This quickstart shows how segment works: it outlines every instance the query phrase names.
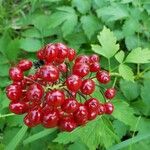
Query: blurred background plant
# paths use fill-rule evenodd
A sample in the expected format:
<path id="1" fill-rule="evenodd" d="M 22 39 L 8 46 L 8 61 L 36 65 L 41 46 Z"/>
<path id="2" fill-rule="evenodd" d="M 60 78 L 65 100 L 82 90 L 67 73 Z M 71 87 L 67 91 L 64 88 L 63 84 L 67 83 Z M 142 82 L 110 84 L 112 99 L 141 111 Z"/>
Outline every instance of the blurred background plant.
<path id="1" fill-rule="evenodd" d="M 112 150 L 121 149 L 138 149 L 149 150 L 150 144 L 150 91 L 149 93 L 150 85 L 150 0 L 19 0 L 0 0 L 0 150 L 6 149 L 10 150 L 15 149 L 44 150 L 48 149 L 53 150 L 62 149 L 75 150 L 77 149 L 82 150 L 108 149 Z M 22 116 L 11 115 L 8 109 L 8 100 L 5 94 L 5 88 L 10 82 L 8 75 L 9 67 L 17 62 L 22 58 L 35 59 L 35 52 L 45 44 L 51 42 L 62 42 L 77 50 L 78 54 L 91 54 L 93 51 L 101 55 L 101 64 L 102 68 L 109 70 L 116 81 L 116 87 L 118 91 L 117 97 L 113 101 L 115 106 L 115 110 L 112 117 L 105 116 L 97 119 L 78 129 L 70 133 L 61 133 L 56 129 L 44 129 L 40 126 L 32 129 L 28 129 L 23 125 Z M 102 97 L 98 91 L 93 95 L 100 99 Z"/>

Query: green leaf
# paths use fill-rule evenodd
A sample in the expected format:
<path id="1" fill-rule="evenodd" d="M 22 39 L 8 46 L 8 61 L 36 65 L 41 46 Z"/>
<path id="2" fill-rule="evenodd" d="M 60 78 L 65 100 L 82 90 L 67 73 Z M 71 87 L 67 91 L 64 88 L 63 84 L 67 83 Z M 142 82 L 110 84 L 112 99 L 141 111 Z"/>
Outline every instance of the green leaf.
<path id="1" fill-rule="evenodd" d="M 114 21 L 126 18 L 127 16 L 128 18 L 128 11 L 126 6 L 124 5 L 119 4 L 115 3 L 113 5 L 104 7 L 97 10 L 97 13 L 98 17 L 102 17 L 102 19 L 106 22 Z"/>
<path id="2" fill-rule="evenodd" d="M 21 141 L 24 136 L 25 135 L 28 128 L 26 125 L 23 125 L 21 129 L 19 131 L 13 138 L 10 143 L 6 146 L 5 150 L 11 150 L 9 149 L 14 150 L 15 150 L 15 149 L 17 146 Z"/>
<path id="3" fill-rule="evenodd" d="M 72 3 L 72 5 L 76 7 L 80 13 L 84 14 L 90 11 L 91 5 L 91 0 L 73 0 Z"/>
<path id="4" fill-rule="evenodd" d="M 120 64 L 119 67 L 119 73 L 123 78 L 123 79 L 131 81 L 134 81 L 134 74 L 132 70 L 133 69 L 128 66 L 124 64 Z"/>
<path id="5" fill-rule="evenodd" d="M 90 40 L 91 38 L 95 33 L 96 31 L 100 29 L 100 25 L 99 21 L 96 17 L 92 15 L 87 15 L 89 16 L 82 16 L 81 19 L 82 27 L 85 33 Z"/>
<path id="6" fill-rule="evenodd" d="M 42 44 L 40 40 L 32 38 L 22 38 L 20 41 L 20 45 L 21 43 L 20 48 L 28 52 L 35 52 L 39 50 L 42 46 Z"/>
<path id="7" fill-rule="evenodd" d="M 121 2 L 125 4 L 128 3 L 130 3 L 134 0 L 122 0 Z"/>
<path id="8" fill-rule="evenodd" d="M 68 150 L 88 150 L 86 146 L 85 147 L 85 143 L 84 145 L 81 141 L 77 141 L 75 142 L 68 147 Z"/>
<path id="9" fill-rule="evenodd" d="M 120 63 L 122 63 L 124 59 L 125 55 L 124 50 L 123 52 L 122 50 L 118 52 L 115 56 L 116 60 Z"/>
<path id="10" fill-rule="evenodd" d="M 65 144 L 76 141 L 77 140 L 81 139 L 82 142 L 91 150 L 95 150 L 98 146 L 100 144 L 104 145 L 106 148 L 112 145 L 118 138 L 114 133 L 108 126 L 101 117 L 98 117 L 96 120 L 92 121 L 91 121 L 84 126 L 79 127 L 73 131 L 69 133 L 67 132 L 59 133 L 57 138 L 53 141 L 60 143 Z"/>
<path id="11" fill-rule="evenodd" d="M 114 36 L 113 32 L 109 31 L 111 30 L 109 29 L 105 27 L 104 27 L 102 31 L 101 31 L 99 36 L 98 34 L 98 39 L 101 45 L 101 46 L 96 45 L 92 45 L 92 50 L 97 53 L 109 59 L 110 58 L 115 55 L 115 54 L 119 49 L 119 45 L 115 43 L 118 41 L 116 41 L 116 37 Z"/>
<path id="12" fill-rule="evenodd" d="M 139 47 L 137 48 L 132 50 L 126 58 L 125 62 L 130 63 L 142 63 L 140 64 L 146 63 L 150 63 L 150 50 L 146 48 L 144 49 L 143 49 Z"/>
<path id="13" fill-rule="evenodd" d="M 124 95 L 128 100 L 133 100 L 137 98 L 139 96 L 140 92 L 140 87 L 138 83 L 137 82 L 133 82 L 124 80 L 121 80 L 120 83 L 120 88 Z"/>
<path id="14" fill-rule="evenodd" d="M 24 37 L 35 38 L 41 38 L 41 34 L 39 32 L 36 28 L 31 28 L 29 29 L 28 29 L 23 32 L 22 33 L 23 38 Z"/>

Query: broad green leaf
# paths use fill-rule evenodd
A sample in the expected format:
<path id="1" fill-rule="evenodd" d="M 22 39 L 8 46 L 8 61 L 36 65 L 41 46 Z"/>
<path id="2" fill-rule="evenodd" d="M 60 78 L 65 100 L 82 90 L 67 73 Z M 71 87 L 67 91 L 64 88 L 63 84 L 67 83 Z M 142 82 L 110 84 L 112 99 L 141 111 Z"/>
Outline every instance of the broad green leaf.
<path id="1" fill-rule="evenodd" d="M 124 59 L 125 54 L 124 51 L 123 52 L 122 50 L 118 52 L 115 56 L 116 60 L 120 63 L 122 63 Z"/>
<path id="2" fill-rule="evenodd" d="M 9 73 L 10 64 L 2 64 L 4 65 L 0 65 L 0 77 L 7 77 Z"/>
<path id="3" fill-rule="evenodd" d="M 125 4 L 126 3 L 130 3 L 134 0 L 122 0 L 121 2 Z"/>
<path id="4" fill-rule="evenodd" d="M 76 141 L 68 147 L 68 150 L 88 150 L 86 146 L 85 147 L 85 143 L 84 145 L 81 141 Z"/>
<path id="5" fill-rule="evenodd" d="M 134 74 L 132 70 L 133 69 L 128 66 L 124 64 L 120 64 L 119 67 L 119 73 L 123 78 L 123 79 L 131 81 L 134 81 Z"/>
<path id="6" fill-rule="evenodd" d="M 90 15 L 86 16 L 82 16 L 81 19 L 82 27 L 85 33 L 90 40 L 91 38 L 94 34 L 96 31 L 100 29 L 100 23 L 98 19 L 94 16 L 93 15 Z"/>
<path id="7" fill-rule="evenodd" d="M 146 103 L 148 105 L 150 105 L 150 80 L 144 80 L 143 86 L 141 88 L 141 97 L 145 104 Z"/>
<path id="8" fill-rule="evenodd" d="M 10 79 L 7 77 L 0 77 L 0 82 L 1 80 L 0 85 L 0 87 L 4 88 L 11 83 Z"/>
<path id="9" fill-rule="evenodd" d="M 131 128 L 132 126 L 132 130 L 135 126 L 135 123 L 137 119 L 136 118 L 134 115 L 134 110 L 130 107 L 128 103 L 122 100 L 118 99 L 114 100 L 113 103 L 115 108 L 113 113 L 112 116 L 125 124 L 130 126 Z"/>
<path id="10" fill-rule="evenodd" d="M 106 22 L 114 21 L 126 18 L 126 16 L 127 18 L 129 14 L 128 13 L 127 7 L 124 6 L 126 5 L 122 5 L 120 4 L 114 3 L 114 5 L 104 7 L 97 10 L 97 13 L 98 17 L 102 17 L 102 19 Z"/>
<path id="11" fill-rule="evenodd" d="M 11 150 L 9 149 L 14 150 L 15 150 L 17 146 L 21 141 L 24 136 L 25 135 L 28 128 L 26 125 L 23 125 L 21 129 L 19 131 L 13 138 L 10 143 L 9 142 L 5 149 L 6 150 Z"/>
<path id="12" fill-rule="evenodd" d="M 101 46 L 96 45 L 92 45 L 92 50 L 97 53 L 104 56 L 105 57 L 109 59 L 110 58 L 115 55 L 115 54 L 119 49 L 119 45 L 115 43 L 118 41 L 116 41 L 116 37 L 112 34 L 114 33 L 109 30 L 111 29 L 109 29 L 105 27 L 104 27 L 102 31 L 101 31 L 99 36 L 98 34 L 98 39 L 101 45 Z"/>
<path id="13" fill-rule="evenodd" d="M 24 37 L 35 38 L 41 38 L 41 35 L 39 31 L 35 28 L 31 28 L 29 29 L 28 29 L 23 32 L 22 33 L 23 38 Z"/>
<path id="14" fill-rule="evenodd" d="M 128 100 L 133 100 L 137 98 L 139 96 L 140 92 L 140 87 L 138 83 L 137 82 L 133 82 L 124 80 L 121 80 L 120 83 L 120 88 L 124 95 Z"/>
<path id="15" fill-rule="evenodd" d="M 101 117 L 98 117 L 96 120 L 92 121 L 91 121 L 85 126 L 79 127 L 73 131 L 69 133 L 67 132 L 59 133 L 57 138 L 53 141 L 60 143 L 65 144 L 76 141 L 76 140 L 80 140 L 91 150 L 95 150 L 98 146 L 100 144 L 104 145 L 106 148 L 112 145 L 118 138 L 114 133 L 108 126 Z"/>
<path id="16" fill-rule="evenodd" d="M 40 40 L 32 38 L 22 38 L 20 41 L 20 48 L 28 52 L 35 52 L 39 50 L 42 46 L 42 44 Z"/>
<path id="17" fill-rule="evenodd" d="M 80 13 L 84 14 L 90 11 L 91 5 L 91 0 L 72 0 L 72 5 L 76 7 Z"/>
<path id="18" fill-rule="evenodd" d="M 137 48 L 132 50 L 126 58 L 125 62 L 130 63 L 142 63 L 140 64 L 146 63 L 150 63 L 150 50 L 146 48 L 144 49 L 143 49 L 139 47 Z"/>

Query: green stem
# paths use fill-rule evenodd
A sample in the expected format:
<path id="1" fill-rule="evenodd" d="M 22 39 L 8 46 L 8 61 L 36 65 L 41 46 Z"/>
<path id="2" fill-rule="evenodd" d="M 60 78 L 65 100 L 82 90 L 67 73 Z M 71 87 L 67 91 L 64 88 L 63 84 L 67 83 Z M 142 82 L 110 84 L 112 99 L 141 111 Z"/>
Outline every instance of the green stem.
<path id="1" fill-rule="evenodd" d="M 121 77 L 122 77 L 119 73 L 113 72 L 109 74 L 112 76 Z"/>
<path id="2" fill-rule="evenodd" d="M 113 84 L 112 88 L 113 87 L 114 89 L 117 79 L 117 77 L 115 77 Z"/>
<path id="3" fill-rule="evenodd" d="M 4 117 L 14 116 L 16 114 L 13 113 L 9 113 L 11 114 L 3 114 L 5 115 L 0 114 L 0 118 L 6 118 Z"/>
<path id="4" fill-rule="evenodd" d="M 109 58 L 108 60 L 109 72 L 111 71 L 110 60 Z"/>

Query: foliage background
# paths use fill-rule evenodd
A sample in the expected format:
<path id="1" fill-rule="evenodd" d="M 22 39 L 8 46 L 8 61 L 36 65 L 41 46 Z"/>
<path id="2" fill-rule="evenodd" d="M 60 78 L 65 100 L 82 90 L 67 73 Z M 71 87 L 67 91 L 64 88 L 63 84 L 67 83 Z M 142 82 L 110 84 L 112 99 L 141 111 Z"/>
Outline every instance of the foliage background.
<path id="1" fill-rule="evenodd" d="M 13 149 L 43 150 L 47 149 L 52 150 L 77 150 L 75 149 L 84 150 L 106 149 L 110 150 L 123 149 L 128 149 L 132 150 L 137 149 L 149 150 L 150 144 L 150 90 L 150 4 L 150 0 L 19 0 L 0 0 L 0 149 L 14 150 Z M 117 97 L 113 101 L 115 107 L 115 111 L 111 117 L 106 116 L 100 117 L 89 123 L 84 127 L 80 127 L 71 133 L 61 133 L 56 129 L 44 129 L 40 126 L 32 129 L 27 129 L 23 124 L 22 120 L 23 116 L 18 116 L 10 114 L 8 107 L 9 102 L 5 94 L 5 88 L 10 82 L 8 75 L 8 68 L 22 58 L 26 58 L 35 59 L 35 52 L 45 44 L 50 42 L 63 42 L 76 49 L 79 54 L 89 54 L 95 52 L 101 55 L 101 64 L 102 68 L 110 70 L 113 76 L 113 80 L 117 78 L 116 87 L 118 91 Z M 102 96 L 97 92 L 93 95 L 101 99 Z"/>

